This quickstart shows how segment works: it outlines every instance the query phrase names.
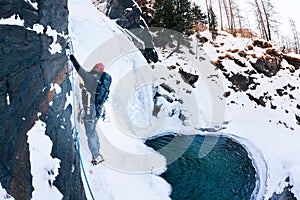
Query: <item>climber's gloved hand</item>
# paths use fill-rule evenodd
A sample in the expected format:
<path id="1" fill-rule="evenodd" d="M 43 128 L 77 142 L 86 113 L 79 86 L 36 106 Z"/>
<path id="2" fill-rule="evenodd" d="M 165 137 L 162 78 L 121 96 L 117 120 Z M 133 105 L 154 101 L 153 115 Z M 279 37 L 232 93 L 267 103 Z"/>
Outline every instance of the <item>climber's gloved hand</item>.
<path id="1" fill-rule="evenodd" d="M 72 62 L 76 60 L 73 54 L 71 54 L 70 57 L 70 59 Z"/>

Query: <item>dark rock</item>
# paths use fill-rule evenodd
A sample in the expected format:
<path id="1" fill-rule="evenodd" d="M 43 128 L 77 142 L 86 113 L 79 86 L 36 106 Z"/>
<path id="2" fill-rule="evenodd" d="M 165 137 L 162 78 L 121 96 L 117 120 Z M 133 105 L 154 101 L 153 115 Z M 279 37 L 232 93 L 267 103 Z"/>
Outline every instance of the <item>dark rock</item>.
<path id="1" fill-rule="evenodd" d="M 58 176 L 54 182 L 50 181 L 50 185 L 56 186 L 60 192 L 64 195 L 64 199 L 86 199 L 81 177 L 80 167 L 77 153 L 74 148 L 71 123 L 70 118 L 72 110 L 70 106 L 65 111 L 64 106 L 66 99 L 66 94 L 70 92 L 70 82 L 68 77 L 66 77 L 65 68 L 67 59 L 64 53 L 51 55 L 48 49 L 53 39 L 43 34 L 38 34 L 25 28 L 20 26 L 4 25 L 0 25 L 0 110 L 5 112 L 0 112 L 0 153 L 1 157 L 0 172 L 0 181 L 3 188 L 16 199 L 31 199 L 31 195 L 33 190 L 32 183 L 32 177 L 30 172 L 29 151 L 26 133 L 34 124 L 37 119 L 37 112 L 43 113 L 40 119 L 47 124 L 46 135 L 49 136 L 53 143 L 51 155 L 61 160 L 61 165 Z M 51 27 L 59 32 L 68 33 L 68 19 L 67 0 L 60 1 L 56 0 L 52 1 L 38 1 L 39 8 L 37 12 L 30 4 L 22 0 L 2 0 L 0 4 L 1 8 L 0 13 L 0 18 L 6 18 L 11 16 L 16 13 L 25 21 L 25 27 L 31 27 L 36 23 Z M 50 83 L 56 83 L 60 85 L 62 89 L 61 93 L 57 95 L 49 87 Z M 58 41 L 63 48 L 66 44 L 63 38 L 58 37 Z M 53 106 L 49 107 L 49 101 L 53 101 Z M 10 104 L 6 101 L 7 95 L 9 96 Z M 64 126 L 64 129 L 59 127 Z"/>
<path id="2" fill-rule="evenodd" d="M 300 105 L 298 103 L 296 106 L 297 109 L 300 109 Z"/>
<path id="3" fill-rule="evenodd" d="M 176 66 L 175 65 L 173 65 L 166 67 L 170 70 L 172 70 L 176 69 Z"/>
<path id="4" fill-rule="evenodd" d="M 261 96 L 258 98 L 256 98 L 249 93 L 246 93 L 250 100 L 256 102 L 257 105 L 260 105 L 264 107 L 266 106 L 266 101 L 265 103 L 264 98 L 265 97 Z"/>
<path id="5" fill-rule="evenodd" d="M 181 77 L 184 81 L 185 82 L 192 86 L 194 89 L 195 87 L 194 83 L 195 84 L 198 81 L 199 77 L 200 76 L 196 75 L 186 72 L 181 68 L 180 67 L 179 72 L 181 76 Z"/>
<path id="6" fill-rule="evenodd" d="M 142 14 L 142 18 L 147 22 L 145 23 L 150 24 L 153 20 L 155 11 L 154 7 L 154 3 L 151 1 L 139 0 L 135 0 L 135 1 L 139 6 L 141 8 Z"/>
<path id="7" fill-rule="evenodd" d="M 245 58 L 247 54 L 244 50 L 240 51 L 239 51 L 238 55 Z"/>
<path id="8" fill-rule="evenodd" d="M 246 67 L 245 63 L 244 63 L 241 61 L 235 58 L 234 57 L 234 62 L 238 65 L 242 67 Z"/>
<path id="9" fill-rule="evenodd" d="M 68 29 L 65 28 L 68 27 L 68 20 L 60 20 L 63 19 L 68 19 L 68 15 L 69 13 L 67 5 L 68 0 L 60 0 L 59 2 L 57 1 L 38 1 L 39 10 L 38 8 L 39 16 L 39 24 L 41 24 L 45 26 L 45 27 L 49 26 L 53 29 L 57 30 L 59 32 L 64 32 L 65 34 L 68 33 Z"/>
<path id="10" fill-rule="evenodd" d="M 174 92 L 175 94 L 175 90 L 165 83 L 161 83 L 160 86 L 168 92 L 170 93 Z"/>
<path id="11" fill-rule="evenodd" d="M 152 61 L 153 62 L 157 62 L 158 60 L 158 56 L 156 51 L 154 48 L 154 43 L 153 43 L 151 34 L 147 25 L 141 16 L 142 14 L 141 10 L 140 9 L 136 3 L 132 0 L 111 0 L 109 3 L 109 8 L 106 14 L 106 15 L 112 19 L 116 19 L 116 23 L 121 26 L 121 27 L 129 30 L 136 36 L 143 41 L 145 45 L 145 49 L 141 50 L 144 56 L 147 60 L 148 62 Z"/>
<path id="12" fill-rule="evenodd" d="M 245 76 L 241 74 L 236 74 L 232 73 L 232 75 L 227 74 L 225 77 L 233 84 L 231 88 L 232 88 L 236 91 L 247 91 L 252 84 L 256 85 L 255 81 L 254 83 L 254 78 L 250 76 Z"/>
<path id="13" fill-rule="evenodd" d="M 296 89 L 296 87 L 289 84 L 287 85 L 290 89 L 290 91 L 292 91 Z"/>
<path id="14" fill-rule="evenodd" d="M 153 110 L 152 111 L 152 115 L 156 117 L 157 117 L 159 113 L 161 110 L 162 104 L 160 105 L 154 104 Z"/>
<path id="15" fill-rule="evenodd" d="M 277 94 L 280 96 L 287 95 L 288 93 L 283 89 L 276 89 Z"/>
<path id="16" fill-rule="evenodd" d="M 271 103 L 271 109 L 276 109 L 278 107 L 276 106 Z"/>
<path id="17" fill-rule="evenodd" d="M 295 114 L 295 117 L 297 121 L 297 124 L 300 125 L 300 116 L 299 116 Z"/>
<path id="18" fill-rule="evenodd" d="M 258 73 L 253 70 L 248 70 L 244 72 L 249 75 L 257 74 Z"/>
<path id="19" fill-rule="evenodd" d="M 229 90 L 227 93 L 226 91 L 223 95 L 225 98 L 229 97 L 231 93 Z"/>
<path id="20" fill-rule="evenodd" d="M 224 72 L 228 72 L 227 71 L 223 65 L 222 66 L 222 62 L 218 61 L 219 62 L 213 63 L 216 67 L 216 69 L 218 69 Z"/>
<path id="21" fill-rule="evenodd" d="M 297 68 L 297 71 L 300 67 L 300 60 L 299 58 L 295 58 L 285 54 L 283 54 L 283 57 L 289 64 L 294 66 L 296 70 Z"/>
<path id="22" fill-rule="evenodd" d="M 201 36 L 203 37 L 199 37 L 199 42 L 204 43 L 208 42 L 209 40 L 205 37 Z"/>
<path id="23" fill-rule="evenodd" d="M 178 117 L 182 122 L 183 123 L 188 119 L 182 112 L 181 110 L 180 113 Z"/>
<path id="24" fill-rule="evenodd" d="M 291 99 L 295 99 L 295 97 L 291 94 L 289 94 L 289 98 Z"/>
<path id="25" fill-rule="evenodd" d="M 269 77 L 271 77 L 277 74 L 281 67 L 281 63 L 282 59 L 281 57 L 271 57 L 270 59 L 260 58 L 257 59 L 256 63 L 254 63 L 250 62 L 253 68 L 259 73 L 261 73 Z"/>
<path id="26" fill-rule="evenodd" d="M 269 48 L 265 50 L 265 53 L 270 55 L 271 56 L 281 57 L 282 55 L 281 51 L 277 50 L 273 48 Z"/>
<path id="27" fill-rule="evenodd" d="M 290 184 L 284 188 L 282 193 L 276 194 L 278 193 L 273 193 L 272 197 L 268 200 L 297 200 L 297 199 L 291 191 L 291 190 L 293 186 L 291 186 Z"/>
<path id="28" fill-rule="evenodd" d="M 272 44 L 268 42 L 261 40 L 254 40 L 253 42 L 253 46 L 256 46 L 262 48 L 271 48 L 272 46 Z"/>
<path id="29" fill-rule="evenodd" d="M 155 105 L 156 103 L 158 98 L 161 97 L 166 99 L 169 103 L 173 103 L 174 99 L 173 101 L 172 97 L 165 94 L 160 94 L 158 91 L 158 86 L 157 86 L 153 89 L 154 91 L 154 95 L 153 100 Z"/>

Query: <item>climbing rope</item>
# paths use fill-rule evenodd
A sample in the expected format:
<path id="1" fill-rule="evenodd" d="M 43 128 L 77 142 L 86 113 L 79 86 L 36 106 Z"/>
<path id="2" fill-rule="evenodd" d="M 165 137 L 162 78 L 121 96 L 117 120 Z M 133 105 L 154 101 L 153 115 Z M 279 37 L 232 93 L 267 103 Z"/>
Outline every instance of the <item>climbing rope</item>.
<path id="1" fill-rule="evenodd" d="M 77 127 L 76 118 L 75 93 L 75 81 L 74 68 L 72 71 L 72 82 L 73 100 L 72 104 L 73 112 L 73 120 L 74 126 L 75 142 L 80 162 L 81 168 L 83 172 L 85 180 L 89 190 L 91 196 L 93 200 L 95 200 L 94 196 L 89 183 L 85 170 L 80 152 L 80 145 L 78 136 L 78 132 Z M 70 37 L 68 37 L 66 43 L 67 41 L 67 49 L 69 49 L 69 51 L 67 54 L 68 58 L 69 59 L 70 54 L 74 54 L 72 42 Z M 69 60 L 68 60 L 68 62 L 71 66 L 72 64 L 73 63 Z M 68 54 L 69 53 L 69 56 Z"/>

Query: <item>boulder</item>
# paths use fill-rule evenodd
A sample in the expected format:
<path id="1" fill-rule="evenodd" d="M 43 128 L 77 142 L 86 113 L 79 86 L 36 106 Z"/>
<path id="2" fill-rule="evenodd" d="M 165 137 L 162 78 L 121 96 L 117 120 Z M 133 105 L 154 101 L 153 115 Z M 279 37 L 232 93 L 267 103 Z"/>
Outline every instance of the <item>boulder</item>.
<path id="1" fill-rule="evenodd" d="M 264 57 L 258 58 L 256 62 L 255 63 L 251 62 L 250 62 L 253 68 L 259 73 L 261 73 L 269 77 L 271 77 L 277 74 L 278 71 L 280 70 L 281 66 L 282 57 L 281 57 L 274 56 L 269 59 L 265 59 Z"/>
<path id="2" fill-rule="evenodd" d="M 106 15 L 112 19 L 116 20 L 116 23 L 121 26 L 121 27 L 129 30 L 136 36 L 143 41 L 145 45 L 145 49 L 141 50 L 144 56 L 147 60 L 149 62 L 157 62 L 158 60 L 158 56 L 156 51 L 154 48 L 154 43 L 153 43 L 151 34 L 147 25 L 142 17 L 142 12 L 138 5 L 132 0 L 111 0 L 109 2 L 107 10 Z"/>

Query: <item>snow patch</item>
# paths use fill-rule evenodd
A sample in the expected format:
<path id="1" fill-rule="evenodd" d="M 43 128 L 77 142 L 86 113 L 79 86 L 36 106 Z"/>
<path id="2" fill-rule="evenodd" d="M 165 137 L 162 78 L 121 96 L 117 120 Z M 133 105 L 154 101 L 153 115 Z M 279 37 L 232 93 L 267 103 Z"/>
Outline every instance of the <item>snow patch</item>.
<path id="1" fill-rule="evenodd" d="M 30 30 L 34 31 L 38 34 L 43 34 L 44 26 L 40 24 L 34 24 L 32 29 L 30 28 L 27 29 Z"/>
<path id="2" fill-rule="evenodd" d="M 17 14 L 12 15 L 10 18 L 1 18 L 0 20 L 0 24 L 3 25 L 11 25 L 24 26 L 24 23 L 25 21 L 21 19 L 19 15 Z"/>
<path id="3" fill-rule="evenodd" d="M 70 91 L 70 94 L 66 94 L 66 100 L 64 108 L 65 109 L 70 105 L 72 105 L 73 99 L 73 94 L 72 96 L 73 91 Z"/>
<path id="4" fill-rule="evenodd" d="M 45 135 L 46 127 L 45 123 L 39 119 L 36 121 L 34 126 L 27 132 L 30 155 L 30 163 L 31 167 L 32 183 L 34 190 L 32 194 L 32 200 L 38 199 L 42 199 L 46 197 L 49 199 L 54 199 L 54 200 L 63 198 L 63 196 L 57 188 L 53 184 L 57 175 L 59 174 L 60 160 L 51 156 L 52 146 L 52 142 L 49 137 Z M 39 112 L 38 116 L 41 114 Z"/>
<path id="5" fill-rule="evenodd" d="M 31 0 L 24 0 L 25 2 L 30 4 L 35 10 L 38 10 L 38 3 L 36 2 L 33 3 Z"/>
<path id="6" fill-rule="evenodd" d="M 10 97 L 8 93 L 7 93 L 6 97 L 7 105 L 10 105 Z"/>
<path id="7" fill-rule="evenodd" d="M 56 83 L 53 84 L 52 82 L 50 85 L 50 91 L 51 91 L 55 90 L 56 94 L 62 93 L 61 92 L 62 90 L 60 86 Z"/>
<path id="8" fill-rule="evenodd" d="M 60 53 L 61 53 L 62 49 L 62 46 L 58 43 L 57 42 L 57 38 L 58 36 L 62 36 L 62 34 L 60 34 L 55 30 L 53 29 L 49 26 L 47 26 L 46 36 L 47 34 L 48 36 L 53 37 L 53 41 L 50 45 L 49 49 L 48 49 L 51 54 Z"/>
<path id="9" fill-rule="evenodd" d="M 14 200 L 14 199 L 11 195 L 10 196 L 4 188 L 2 188 L 1 182 L 0 184 L 0 200 L 2 198 L 4 200 L 4 199 L 7 200 Z"/>
<path id="10" fill-rule="evenodd" d="M 59 84 L 55 83 L 54 82 L 54 86 L 56 93 L 57 94 L 61 93 L 62 90 Z"/>

